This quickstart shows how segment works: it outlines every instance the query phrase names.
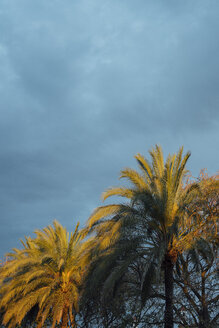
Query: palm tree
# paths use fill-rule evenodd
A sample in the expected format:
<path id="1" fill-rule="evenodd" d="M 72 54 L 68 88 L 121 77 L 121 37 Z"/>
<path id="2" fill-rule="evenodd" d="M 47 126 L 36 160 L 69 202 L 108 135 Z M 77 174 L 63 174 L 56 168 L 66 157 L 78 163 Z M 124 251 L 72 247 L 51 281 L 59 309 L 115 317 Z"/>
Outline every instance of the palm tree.
<path id="1" fill-rule="evenodd" d="M 87 230 L 96 232 L 99 242 L 100 253 L 104 262 L 104 253 L 107 256 L 105 262 L 107 272 L 103 277 L 109 286 L 110 281 L 117 279 L 127 270 L 130 264 L 138 257 L 146 261 L 145 270 L 142 276 L 142 301 L 145 302 L 149 285 L 154 281 L 154 277 L 159 274 L 161 269 L 164 273 L 165 293 L 165 305 L 164 324 L 165 328 L 173 328 L 173 270 L 179 253 L 189 248 L 193 241 L 198 238 L 198 234 L 203 225 L 194 221 L 194 215 L 189 216 L 187 212 L 188 206 L 197 190 L 197 184 L 193 184 L 187 188 L 183 188 L 183 179 L 186 173 L 186 164 L 190 156 L 189 151 L 184 157 L 182 147 L 177 154 L 169 155 L 165 163 L 161 147 L 156 145 L 150 152 L 151 163 L 140 154 L 136 156 L 141 172 L 128 168 L 121 171 L 120 178 L 126 178 L 130 184 L 125 187 L 112 187 L 103 193 L 104 200 L 111 196 L 120 196 L 129 201 L 124 203 L 107 205 L 97 208 L 88 220 Z M 99 273 L 102 269 L 99 265 L 93 272 Z"/>
<path id="2" fill-rule="evenodd" d="M 49 226 L 42 230 L 36 231 L 36 238 L 25 238 L 25 242 L 22 242 L 24 249 L 14 249 L 12 253 L 8 254 L 10 260 L 5 264 L 1 270 L 0 292 L 1 296 L 0 307 L 4 309 L 3 324 L 9 327 L 14 327 L 22 322 L 31 310 L 37 309 L 37 319 L 38 327 L 42 327 L 46 319 L 50 317 L 52 321 L 52 328 L 61 321 L 61 327 L 66 328 L 70 320 L 71 327 L 76 327 L 75 316 L 78 312 L 80 289 L 82 278 L 87 266 L 89 255 L 88 248 L 92 241 L 88 240 L 82 244 L 82 236 L 77 226 L 74 232 L 69 236 L 66 230 L 56 221 L 53 222 L 54 227 Z"/>

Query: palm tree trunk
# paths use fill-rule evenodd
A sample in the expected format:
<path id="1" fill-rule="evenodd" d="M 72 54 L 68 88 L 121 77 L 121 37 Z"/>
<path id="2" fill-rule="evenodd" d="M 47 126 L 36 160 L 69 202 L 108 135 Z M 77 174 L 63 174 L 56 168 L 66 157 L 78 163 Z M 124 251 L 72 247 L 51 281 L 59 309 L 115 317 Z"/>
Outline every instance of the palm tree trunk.
<path id="1" fill-rule="evenodd" d="M 63 310 L 62 319 L 61 328 L 67 328 L 68 324 L 68 308 L 66 305 Z"/>
<path id="2" fill-rule="evenodd" d="M 170 255 L 168 254 L 166 254 L 164 261 L 164 268 L 165 288 L 165 308 L 164 323 L 164 327 L 167 328 L 173 328 L 173 270 L 174 264 Z"/>

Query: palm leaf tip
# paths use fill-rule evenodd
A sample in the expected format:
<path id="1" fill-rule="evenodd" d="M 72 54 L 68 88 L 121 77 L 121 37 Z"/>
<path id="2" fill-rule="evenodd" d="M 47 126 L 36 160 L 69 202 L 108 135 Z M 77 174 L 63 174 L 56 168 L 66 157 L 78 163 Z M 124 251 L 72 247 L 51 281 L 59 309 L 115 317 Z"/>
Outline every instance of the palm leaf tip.
<path id="1" fill-rule="evenodd" d="M 134 197 L 133 196 L 133 191 L 130 189 L 123 187 L 113 187 L 108 189 L 104 192 L 103 192 L 101 197 L 103 201 L 107 199 L 108 197 L 115 196 L 130 198 Z"/>

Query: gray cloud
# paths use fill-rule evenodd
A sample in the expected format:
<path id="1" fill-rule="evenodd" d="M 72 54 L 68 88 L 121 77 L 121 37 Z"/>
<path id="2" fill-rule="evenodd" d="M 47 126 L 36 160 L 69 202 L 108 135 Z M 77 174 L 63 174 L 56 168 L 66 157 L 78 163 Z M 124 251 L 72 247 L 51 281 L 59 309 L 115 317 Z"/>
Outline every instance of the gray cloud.
<path id="1" fill-rule="evenodd" d="M 145 154 L 156 142 L 163 146 L 165 153 L 174 152 L 183 144 L 192 151 L 189 167 L 196 176 L 202 167 L 207 167 L 212 174 L 217 170 L 218 156 L 215 150 L 218 137 L 218 125 L 219 45 L 217 33 L 219 26 L 217 11 L 219 5 L 217 1 L 130 1 L 72 1 L 68 0 L 28 1 L 4 1 L 0 4 L 0 143 L 1 147 L 0 162 L 1 223 L 0 248 L 1 255 L 18 244 L 17 240 L 50 223 L 56 217 L 72 231 L 78 219 L 84 224 L 92 209 L 100 204 L 99 196 L 104 189 L 117 183 L 118 171 L 125 166 L 136 166 L 133 155 L 140 152 Z"/>

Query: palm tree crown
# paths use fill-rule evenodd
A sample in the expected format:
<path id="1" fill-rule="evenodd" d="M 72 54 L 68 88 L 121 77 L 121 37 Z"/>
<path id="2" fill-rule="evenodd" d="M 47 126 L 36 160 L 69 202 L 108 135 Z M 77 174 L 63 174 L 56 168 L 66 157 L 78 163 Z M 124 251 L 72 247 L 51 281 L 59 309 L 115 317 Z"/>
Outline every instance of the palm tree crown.
<path id="1" fill-rule="evenodd" d="M 165 243 L 165 249 L 174 256 L 176 250 L 181 252 L 182 248 L 189 247 L 190 240 L 188 234 L 189 228 L 191 229 L 192 225 L 186 216 L 186 207 L 189 203 L 193 193 L 197 188 L 196 184 L 191 185 L 189 189 L 183 189 L 183 178 L 187 172 L 185 166 L 190 155 L 189 151 L 183 158 L 183 148 L 180 149 L 178 153 L 168 157 L 165 164 L 164 161 L 161 147 L 157 146 L 150 152 L 152 160 L 151 165 L 143 156 L 139 154 L 135 157 L 142 172 L 140 173 L 133 169 L 128 168 L 121 171 L 120 178 L 126 178 L 131 185 L 128 187 L 113 187 L 103 192 L 102 197 L 105 201 L 108 197 L 115 196 L 119 196 L 124 197 L 130 201 L 127 203 L 106 205 L 97 208 L 88 220 L 88 229 L 94 230 L 103 237 L 103 248 L 112 244 L 112 239 L 117 240 L 121 232 L 120 228 L 128 223 L 135 227 L 140 223 L 144 236 L 147 231 L 147 242 L 149 242 L 150 235 L 153 231 L 153 241 L 155 236 L 159 242 Z M 183 239 L 183 246 L 181 241 Z"/>
<path id="2" fill-rule="evenodd" d="M 81 244 L 82 238 L 77 226 L 74 233 L 69 236 L 65 229 L 56 221 L 54 221 L 54 227 L 49 226 L 41 231 L 36 231 L 36 239 L 26 238 L 23 243 L 23 249 L 14 249 L 12 253 L 8 254 L 11 260 L 6 263 L 1 270 L 1 283 L 0 292 L 2 297 L 0 304 L 4 309 L 3 324 L 12 327 L 21 323 L 30 310 L 37 306 L 38 310 L 37 318 L 38 326 L 41 327 L 49 316 L 53 322 L 52 326 L 55 327 L 56 323 L 62 322 L 62 327 L 66 327 L 69 321 L 69 319 L 73 327 L 75 323 L 74 315 L 78 312 L 79 288 L 87 264 L 88 256 L 86 250 L 86 243 Z"/>

